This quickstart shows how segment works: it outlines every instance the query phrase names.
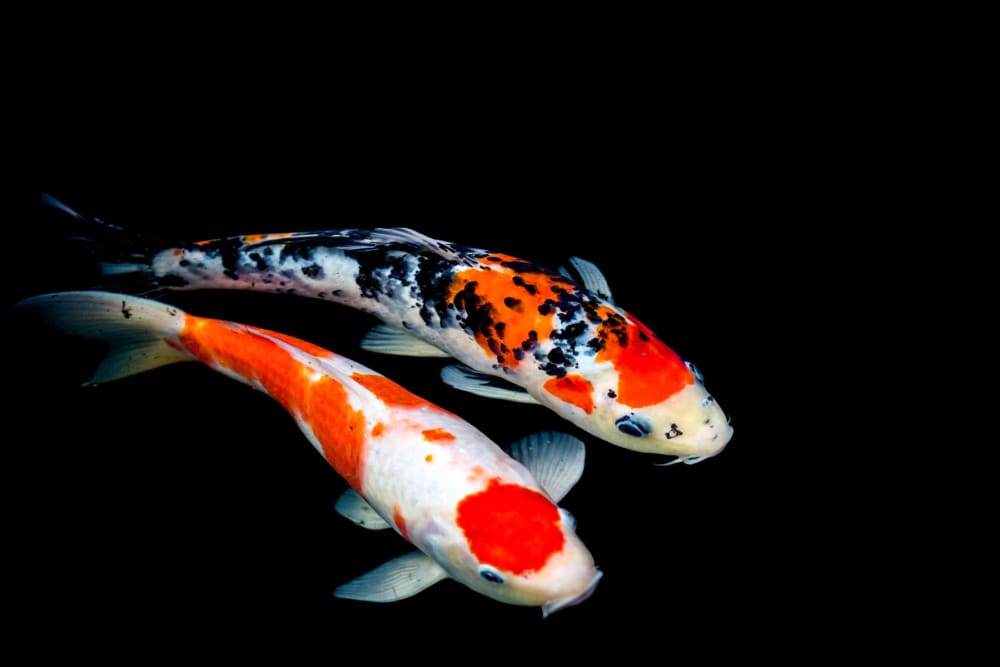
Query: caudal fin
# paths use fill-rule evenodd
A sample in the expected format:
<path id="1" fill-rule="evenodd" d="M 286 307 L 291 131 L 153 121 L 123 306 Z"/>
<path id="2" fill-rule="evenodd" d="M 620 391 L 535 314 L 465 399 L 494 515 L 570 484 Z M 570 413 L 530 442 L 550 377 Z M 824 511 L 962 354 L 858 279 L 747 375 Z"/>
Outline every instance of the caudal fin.
<path id="1" fill-rule="evenodd" d="M 185 313 L 172 306 L 152 300 L 125 294 L 99 291 L 70 291 L 44 294 L 20 301 L 12 307 L 16 315 L 34 318 L 60 334 L 81 338 L 107 341 L 109 351 L 97 367 L 87 384 L 108 382 L 173 363 L 194 360 L 193 356 L 167 342 L 175 339 L 184 327 Z"/>
<path id="2" fill-rule="evenodd" d="M 66 214 L 63 218 L 66 228 L 65 233 L 72 245 L 79 254 L 87 257 L 99 273 L 100 287 L 109 290 L 119 290 L 148 295 L 153 295 L 162 291 L 152 271 L 152 257 L 161 249 L 170 245 L 165 240 L 112 224 L 98 218 L 80 213 L 48 193 L 41 193 L 42 204 Z"/>

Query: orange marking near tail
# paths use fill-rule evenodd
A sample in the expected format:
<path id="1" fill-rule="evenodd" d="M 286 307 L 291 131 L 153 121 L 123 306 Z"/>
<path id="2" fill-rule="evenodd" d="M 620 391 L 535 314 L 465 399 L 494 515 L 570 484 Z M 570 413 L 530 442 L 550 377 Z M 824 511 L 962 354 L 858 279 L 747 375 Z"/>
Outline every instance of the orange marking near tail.
<path id="1" fill-rule="evenodd" d="M 545 390 L 566 402 L 581 408 L 585 413 L 589 414 L 593 411 L 594 403 L 592 394 L 593 386 L 587 379 L 579 375 L 574 374 L 558 378 L 552 378 L 543 385 Z"/>
<path id="2" fill-rule="evenodd" d="M 517 485 L 505 484 L 494 478 L 486 489 L 463 499 L 457 506 L 457 523 L 464 533 L 471 551 L 483 563 L 517 574 L 541 569 L 549 559 L 563 548 L 565 538 L 559 526 L 560 515 L 557 508 L 544 496 L 536 491 Z"/>
<path id="3" fill-rule="evenodd" d="M 250 382 L 256 382 L 287 410 L 308 425 L 321 445 L 327 461 L 355 490 L 360 488 L 366 436 L 364 415 L 350 405 L 346 391 L 339 382 L 308 367 L 293 357 L 292 353 L 270 337 L 270 335 L 298 348 L 302 344 L 307 352 L 315 347 L 292 338 L 264 330 L 228 322 L 188 315 L 179 337 L 182 343 L 200 360 L 210 366 L 217 365 L 229 370 Z"/>

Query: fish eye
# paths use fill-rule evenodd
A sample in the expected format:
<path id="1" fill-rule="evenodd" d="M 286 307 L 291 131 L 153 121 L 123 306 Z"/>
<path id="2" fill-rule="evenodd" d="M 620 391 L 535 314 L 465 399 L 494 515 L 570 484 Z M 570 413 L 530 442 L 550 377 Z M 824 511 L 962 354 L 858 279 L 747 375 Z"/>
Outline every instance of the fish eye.
<path id="1" fill-rule="evenodd" d="M 479 576 L 490 583 L 500 584 L 504 583 L 504 577 L 493 567 L 486 565 L 481 565 L 479 568 Z"/>
<path id="2" fill-rule="evenodd" d="M 562 516 L 563 522 L 567 525 L 569 529 L 575 531 L 576 525 L 576 520 L 574 515 L 569 511 L 564 509 L 560 509 Z"/>
<path id="3" fill-rule="evenodd" d="M 703 382 L 704 378 L 702 373 L 694 363 L 685 361 L 685 364 L 690 371 L 694 376 L 697 381 Z"/>
<path id="4" fill-rule="evenodd" d="M 621 433 L 635 437 L 643 437 L 649 434 L 651 430 L 647 424 L 633 415 L 627 415 L 616 420 L 616 426 Z"/>

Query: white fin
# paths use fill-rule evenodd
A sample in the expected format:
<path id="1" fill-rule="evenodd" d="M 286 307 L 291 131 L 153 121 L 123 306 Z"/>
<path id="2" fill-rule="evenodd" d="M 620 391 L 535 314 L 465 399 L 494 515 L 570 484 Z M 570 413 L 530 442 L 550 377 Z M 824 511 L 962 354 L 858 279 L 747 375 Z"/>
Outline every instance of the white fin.
<path id="1" fill-rule="evenodd" d="M 16 312 L 36 317 L 59 333 L 81 338 L 104 340 L 109 344 L 108 353 L 96 369 L 88 383 L 95 384 L 114 380 L 177 362 L 194 360 L 193 356 L 168 345 L 165 339 L 177 336 L 184 326 L 185 314 L 179 309 L 163 303 L 130 295 L 99 291 L 73 291 L 46 294 L 26 299 L 13 306 Z"/>
<path id="2" fill-rule="evenodd" d="M 360 347 L 365 350 L 377 353 L 417 357 L 431 357 L 446 358 L 450 355 L 401 329 L 384 324 L 378 324 L 365 334 L 361 342 Z"/>
<path id="3" fill-rule="evenodd" d="M 452 365 L 443 368 L 441 372 L 441 378 L 447 384 L 459 390 L 484 397 L 538 405 L 538 401 L 524 390 L 511 385 L 507 387 L 497 386 L 491 383 L 506 381 L 486 374 L 480 373 L 464 366 Z"/>
<path id="4" fill-rule="evenodd" d="M 578 274 L 581 282 L 586 289 L 597 294 L 611 304 L 614 304 L 614 302 L 609 285 L 605 277 L 598 267 L 593 263 L 578 257 L 570 257 L 569 260 Z M 569 272 L 563 267 L 559 267 L 559 272 L 566 277 L 573 279 Z"/>
<path id="5" fill-rule="evenodd" d="M 456 252 L 450 243 L 435 239 L 410 228 L 399 227 L 395 228 L 378 228 L 374 229 L 371 236 L 372 240 L 380 242 L 393 242 L 409 244 L 421 248 L 427 249 L 450 261 L 459 263 L 470 264 L 470 260 Z"/>
<path id="6" fill-rule="evenodd" d="M 338 513 L 361 527 L 372 530 L 380 530 L 392 527 L 354 490 L 349 488 L 337 500 L 335 508 Z"/>
<path id="7" fill-rule="evenodd" d="M 580 439 L 566 433 L 549 431 L 531 434 L 513 443 L 509 448 L 510 456 L 525 466 L 554 501 L 558 503 L 573 487 L 581 477 L 585 466 L 585 445 Z"/>
<path id="8" fill-rule="evenodd" d="M 335 589 L 334 593 L 335 597 L 374 602 L 392 602 L 413 596 L 449 576 L 442 567 L 427 555 L 418 550 L 386 562 L 377 568 Z"/>

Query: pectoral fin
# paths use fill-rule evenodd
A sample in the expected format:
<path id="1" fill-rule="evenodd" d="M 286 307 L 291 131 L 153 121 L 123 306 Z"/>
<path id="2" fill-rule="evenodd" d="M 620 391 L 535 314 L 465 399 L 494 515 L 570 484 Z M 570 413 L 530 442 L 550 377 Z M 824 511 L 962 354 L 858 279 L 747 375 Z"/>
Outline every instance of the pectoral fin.
<path id="1" fill-rule="evenodd" d="M 524 390 L 502 379 L 475 371 L 463 366 L 451 365 L 443 368 L 441 372 L 441 378 L 447 384 L 459 390 L 484 397 L 524 403 L 538 404 L 537 400 Z"/>
<path id="2" fill-rule="evenodd" d="M 373 602 L 392 602 L 413 596 L 440 581 L 449 577 L 444 569 L 428 556 L 420 551 L 414 551 L 386 562 L 377 568 L 335 589 L 334 593 L 335 597 Z"/>
<path id="3" fill-rule="evenodd" d="M 401 329 L 384 324 L 377 324 L 363 338 L 360 345 L 362 349 L 372 352 L 402 356 L 448 358 L 450 355 Z"/>
<path id="4" fill-rule="evenodd" d="M 372 530 L 380 530 L 392 527 L 353 489 L 347 489 L 338 499 L 335 506 L 337 512 L 361 527 Z"/>
<path id="5" fill-rule="evenodd" d="M 581 477 L 585 466 L 585 445 L 580 439 L 562 432 L 538 432 L 525 437 L 513 443 L 509 449 L 511 456 L 525 466 L 554 501 L 558 503 L 568 493 Z"/>
<path id="6" fill-rule="evenodd" d="M 570 257 L 569 260 L 575 269 L 580 280 L 586 289 L 597 294 L 613 305 L 614 302 L 608 282 L 598 267 L 593 263 L 578 257 Z M 568 278 L 574 279 L 564 267 L 560 267 L 559 272 Z"/>

